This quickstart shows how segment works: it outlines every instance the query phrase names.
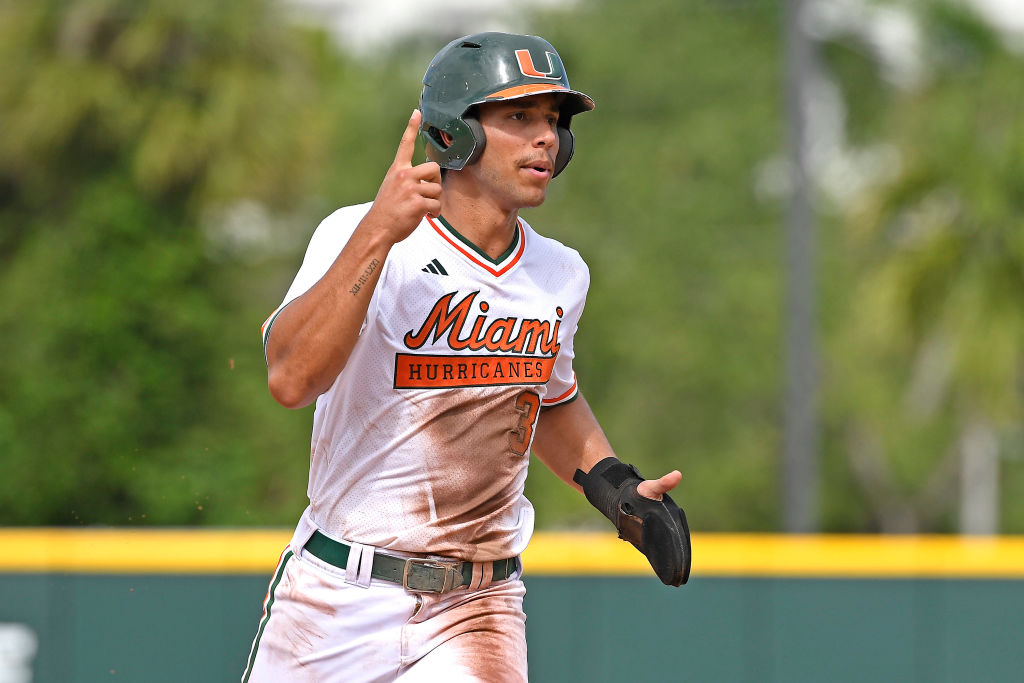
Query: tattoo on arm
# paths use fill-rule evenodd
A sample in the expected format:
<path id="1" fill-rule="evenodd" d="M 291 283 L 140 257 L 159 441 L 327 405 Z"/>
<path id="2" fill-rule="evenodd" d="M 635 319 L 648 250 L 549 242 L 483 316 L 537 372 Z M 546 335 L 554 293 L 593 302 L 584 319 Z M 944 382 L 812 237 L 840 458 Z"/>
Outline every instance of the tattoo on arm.
<path id="1" fill-rule="evenodd" d="M 349 291 L 353 295 L 357 295 L 368 280 L 377 269 L 379 265 L 379 261 L 373 258 L 364 271 Z"/>

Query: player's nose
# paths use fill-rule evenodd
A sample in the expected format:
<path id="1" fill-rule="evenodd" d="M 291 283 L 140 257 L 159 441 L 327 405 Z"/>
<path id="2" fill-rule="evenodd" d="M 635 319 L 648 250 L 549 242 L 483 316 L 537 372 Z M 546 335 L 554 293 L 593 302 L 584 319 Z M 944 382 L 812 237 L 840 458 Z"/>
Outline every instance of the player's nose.
<path id="1" fill-rule="evenodd" d="M 539 127 L 534 139 L 534 146 L 549 149 L 553 149 L 558 143 L 558 137 L 553 127 L 546 125 Z"/>

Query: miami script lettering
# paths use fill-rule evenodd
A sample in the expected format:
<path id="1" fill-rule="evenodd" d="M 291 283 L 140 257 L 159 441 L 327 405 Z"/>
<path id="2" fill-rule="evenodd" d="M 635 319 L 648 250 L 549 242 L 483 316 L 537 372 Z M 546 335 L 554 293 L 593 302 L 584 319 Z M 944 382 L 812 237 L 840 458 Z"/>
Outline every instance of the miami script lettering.
<path id="1" fill-rule="evenodd" d="M 449 348 L 456 351 L 466 350 L 477 351 L 484 350 L 494 353 L 535 354 L 539 353 L 548 356 L 555 356 L 561 347 L 558 341 L 559 328 L 563 311 L 561 307 L 556 308 L 556 319 L 552 322 L 536 319 L 520 319 L 516 317 L 502 317 L 491 319 L 486 315 L 490 307 L 488 302 L 481 300 L 476 308 L 479 312 L 473 317 L 474 305 L 480 292 L 472 292 L 456 302 L 457 291 L 441 297 L 434 305 L 419 330 L 409 331 L 404 338 L 405 345 L 410 349 L 419 349 L 429 342 L 434 343 L 444 337 Z"/>
<path id="2" fill-rule="evenodd" d="M 395 389 L 437 389 L 510 385 L 537 385 L 546 383 L 551 377 L 560 346 L 558 338 L 563 309 L 556 307 L 553 321 L 515 317 L 489 317 L 490 303 L 478 299 L 480 292 L 476 291 L 457 299 L 458 292 L 446 294 L 436 301 L 418 330 L 410 330 L 404 337 L 404 344 L 412 351 L 443 340 L 452 352 L 438 354 L 410 353 L 395 354 Z"/>

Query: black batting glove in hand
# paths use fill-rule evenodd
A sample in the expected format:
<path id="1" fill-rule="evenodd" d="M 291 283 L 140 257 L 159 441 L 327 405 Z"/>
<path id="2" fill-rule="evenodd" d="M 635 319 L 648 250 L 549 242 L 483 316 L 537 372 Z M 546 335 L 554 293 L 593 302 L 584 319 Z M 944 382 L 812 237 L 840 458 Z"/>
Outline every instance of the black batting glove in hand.
<path id="1" fill-rule="evenodd" d="M 683 511 L 666 492 L 657 500 L 641 495 L 637 490 L 638 485 L 645 480 L 634 466 L 610 457 L 598 462 L 587 474 L 577 468 L 573 480 L 582 487 L 588 500 L 616 526 L 620 538 L 628 541 L 645 555 L 659 579 L 666 585 L 679 586 L 688 580 L 691 563 L 691 547 L 688 525 Z"/>

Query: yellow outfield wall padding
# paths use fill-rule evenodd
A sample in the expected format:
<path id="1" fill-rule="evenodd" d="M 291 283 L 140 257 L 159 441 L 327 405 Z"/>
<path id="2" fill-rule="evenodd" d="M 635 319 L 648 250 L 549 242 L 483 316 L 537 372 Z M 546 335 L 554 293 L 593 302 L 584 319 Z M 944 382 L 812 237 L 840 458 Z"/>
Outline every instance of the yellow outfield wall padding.
<path id="1" fill-rule="evenodd" d="M 290 531 L 233 529 L 213 530 L 169 529 L 150 530 L 45 528 L 41 529 L 0 529 L 0 571 L 110 573 L 265 573 L 272 570 L 291 535 Z"/>
<path id="2" fill-rule="evenodd" d="M 692 577 L 715 577 L 1024 578 L 1024 536 L 971 537 L 936 536 L 717 534 L 694 534 Z M 65 573 L 267 574 L 272 571 L 292 532 L 286 529 L 132 529 L 0 528 L 0 572 Z M 523 556 L 525 571 L 534 575 L 654 575 L 643 556 L 611 533 L 537 532 Z"/>
<path id="3" fill-rule="evenodd" d="M 692 541 L 693 551 L 692 576 L 767 577 L 877 577 L 1024 578 L 1024 537 L 831 535 L 695 534 Z M 525 569 L 540 574 L 652 574 L 645 559 L 628 544 L 610 535 L 592 535 L 550 532 L 536 535 L 524 557 Z"/>

